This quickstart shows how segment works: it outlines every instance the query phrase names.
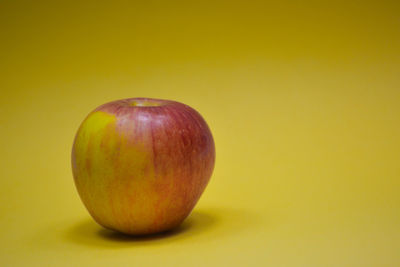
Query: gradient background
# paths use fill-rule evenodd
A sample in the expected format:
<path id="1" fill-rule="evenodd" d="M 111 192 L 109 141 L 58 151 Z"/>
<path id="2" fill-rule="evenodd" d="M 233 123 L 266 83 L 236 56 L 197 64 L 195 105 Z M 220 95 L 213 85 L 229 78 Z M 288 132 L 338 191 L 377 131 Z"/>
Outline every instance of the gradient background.
<path id="1" fill-rule="evenodd" d="M 0 188 L 0 265 L 5 266 L 236 266 L 400 266 L 400 3 L 396 1 L 205 1 L 0 1 L 0 145 L 1 149 Z M 74 187 L 70 164 L 70 151 L 77 128 L 87 114 L 100 104 L 116 99 L 140 96 L 173 99 L 191 105 L 205 117 L 215 137 L 217 152 L 216 168 L 208 188 L 184 225 L 172 234 L 146 238 L 129 238 L 106 231 L 92 221 L 82 204 Z"/>

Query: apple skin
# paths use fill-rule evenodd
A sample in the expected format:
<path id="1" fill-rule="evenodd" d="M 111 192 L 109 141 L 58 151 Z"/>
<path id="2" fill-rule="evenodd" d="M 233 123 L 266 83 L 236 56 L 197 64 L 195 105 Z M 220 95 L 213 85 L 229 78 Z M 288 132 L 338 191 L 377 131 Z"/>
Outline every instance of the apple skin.
<path id="1" fill-rule="evenodd" d="M 145 98 L 130 98 L 107 103 L 100 106 L 90 113 L 82 123 L 75 137 L 72 150 L 72 167 L 75 184 L 82 201 L 95 221 L 106 228 L 132 235 L 141 235 L 162 232 L 178 226 L 191 212 L 208 183 L 213 171 L 215 159 L 215 145 L 209 127 L 199 113 L 189 106 L 175 101 Z"/>

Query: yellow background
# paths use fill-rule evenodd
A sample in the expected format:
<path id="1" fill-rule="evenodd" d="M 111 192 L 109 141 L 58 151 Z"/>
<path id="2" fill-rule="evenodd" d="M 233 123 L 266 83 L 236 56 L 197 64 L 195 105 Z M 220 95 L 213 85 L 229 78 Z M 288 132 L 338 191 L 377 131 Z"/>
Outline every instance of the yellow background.
<path id="1" fill-rule="evenodd" d="M 0 6 L 0 179 L 0 266 L 351 266 L 400 266 L 400 6 L 397 1 L 43 1 L 1 1 Z M 93 222 L 81 202 L 74 186 L 70 166 L 70 152 L 75 132 L 87 113 L 102 103 L 117 99 L 140 96 L 172 99 L 186 103 L 199 111 L 209 124 L 216 140 L 217 156 L 215 172 L 201 200 L 183 226 L 173 233 L 149 238 L 131 238 L 107 232 Z"/>

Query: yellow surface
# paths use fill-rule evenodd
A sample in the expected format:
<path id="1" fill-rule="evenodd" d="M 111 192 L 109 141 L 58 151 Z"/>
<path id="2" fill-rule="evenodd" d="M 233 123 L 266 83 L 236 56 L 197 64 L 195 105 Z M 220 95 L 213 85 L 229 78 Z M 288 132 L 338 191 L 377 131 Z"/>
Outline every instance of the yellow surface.
<path id="1" fill-rule="evenodd" d="M 0 266 L 367 266 L 400 266 L 400 6 L 397 1 L 161 1 L 48 1 L 1 1 L 0 6 L 0 130 L 1 163 L 0 176 Z M 191 215 L 180 229 L 170 234 L 148 238 L 130 238 L 107 232 L 93 222 L 80 200 L 74 186 L 70 164 L 72 141 L 80 123 L 89 112 L 102 103 L 116 99 L 141 96 L 173 99 L 186 103 L 198 110 L 208 122 L 215 138 L 217 151 L 216 168 L 209 186 Z"/>

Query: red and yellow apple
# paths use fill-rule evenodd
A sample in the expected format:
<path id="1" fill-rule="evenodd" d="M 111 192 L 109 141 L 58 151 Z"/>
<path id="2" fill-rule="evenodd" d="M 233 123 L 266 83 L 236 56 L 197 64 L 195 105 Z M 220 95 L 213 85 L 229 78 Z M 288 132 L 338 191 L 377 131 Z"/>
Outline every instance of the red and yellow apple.
<path id="1" fill-rule="evenodd" d="M 132 98 L 110 102 L 100 106 L 90 113 L 82 123 L 75 137 L 72 150 L 72 167 L 75 184 L 81 199 L 94 220 L 104 227 L 125 233 L 138 235 L 156 233 L 171 229 L 179 225 L 191 212 L 204 190 L 212 174 L 215 160 L 215 148 L 213 138 L 208 126 L 199 113 L 189 106 L 175 101 L 145 98 Z"/>

